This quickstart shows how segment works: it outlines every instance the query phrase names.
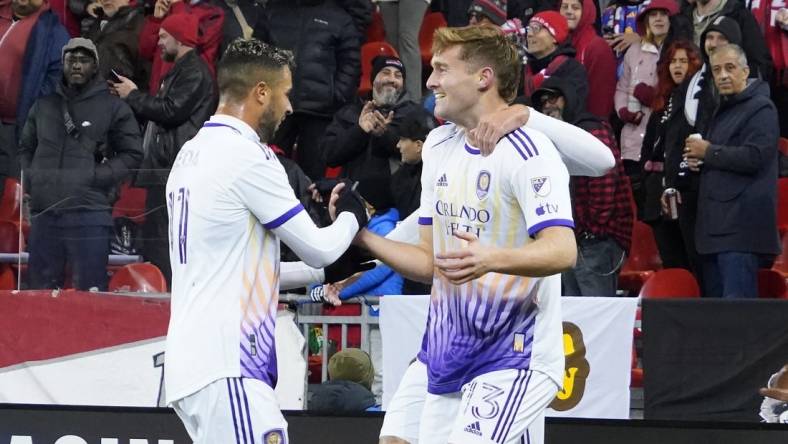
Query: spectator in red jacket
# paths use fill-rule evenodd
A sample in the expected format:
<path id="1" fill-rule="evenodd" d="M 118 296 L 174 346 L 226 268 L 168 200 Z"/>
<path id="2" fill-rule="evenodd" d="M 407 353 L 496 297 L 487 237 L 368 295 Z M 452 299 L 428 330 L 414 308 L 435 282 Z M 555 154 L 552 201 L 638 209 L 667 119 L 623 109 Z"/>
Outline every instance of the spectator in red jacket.
<path id="1" fill-rule="evenodd" d="M 147 18 L 140 34 L 139 51 L 141 58 L 152 60 L 152 67 L 149 85 L 149 93 L 154 96 L 160 87 L 161 80 L 172 67 L 173 63 L 162 60 L 161 55 L 162 50 L 158 45 L 160 26 L 166 16 L 177 13 L 183 13 L 196 16 L 199 24 L 197 49 L 201 57 L 207 64 L 211 73 L 215 78 L 215 66 L 222 37 L 222 31 L 224 20 L 224 11 L 219 7 L 214 5 L 208 0 L 199 0 L 195 2 L 184 2 L 180 0 L 157 0 L 155 6 L 153 15 Z"/>
<path id="2" fill-rule="evenodd" d="M 571 42 L 576 51 L 575 59 L 583 65 L 587 72 L 589 84 L 594 87 L 590 89 L 586 104 L 586 109 L 599 118 L 608 119 L 614 109 L 613 100 L 616 84 L 616 61 L 612 51 L 604 39 L 597 35 L 594 25 L 597 14 L 594 4 L 594 0 L 562 0 L 560 4 L 560 12 L 567 20 L 569 26 Z"/>
<path id="3" fill-rule="evenodd" d="M 610 125 L 584 109 L 584 101 L 577 95 L 575 86 L 567 79 L 554 76 L 545 80 L 531 97 L 534 108 L 551 117 L 573 124 L 595 136 L 609 147 L 616 161 L 616 166 L 602 177 L 589 177 L 573 176 L 570 180 L 578 252 L 576 266 L 562 274 L 562 294 L 566 296 L 616 296 L 618 273 L 625 260 L 630 247 L 634 214 L 631 205 L 631 189 L 623 168 L 618 147 Z M 542 196 L 550 193 L 549 183 L 544 183 L 535 193 Z"/>

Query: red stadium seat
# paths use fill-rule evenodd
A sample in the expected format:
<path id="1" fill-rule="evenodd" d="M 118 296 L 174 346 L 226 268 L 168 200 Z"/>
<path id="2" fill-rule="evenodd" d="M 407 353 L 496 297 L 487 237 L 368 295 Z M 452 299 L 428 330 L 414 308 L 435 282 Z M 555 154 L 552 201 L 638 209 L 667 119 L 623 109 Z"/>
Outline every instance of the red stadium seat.
<path id="1" fill-rule="evenodd" d="M 779 144 L 778 146 L 779 150 L 783 155 L 788 156 L 788 138 L 782 137 L 779 140 Z"/>
<path id="2" fill-rule="evenodd" d="M 0 290 L 15 290 L 17 285 L 16 282 L 16 274 L 14 269 L 8 264 L 0 264 Z"/>
<path id="3" fill-rule="evenodd" d="M 419 46 L 423 65 L 429 65 L 432 57 L 432 52 L 433 36 L 436 29 L 447 26 L 447 22 L 441 12 L 431 12 L 424 16 L 419 35 Z"/>
<path id="4" fill-rule="evenodd" d="M 788 234 L 783 234 L 781 237 L 782 250 L 780 255 L 776 257 L 776 258 L 771 269 L 781 273 L 784 277 L 788 278 Z"/>
<path id="5" fill-rule="evenodd" d="M 640 294 L 640 298 L 685 298 L 700 297 L 700 291 L 699 286 L 694 276 L 687 270 L 679 268 L 671 268 L 656 271 L 645 283 L 641 289 Z"/>
<path id="6" fill-rule="evenodd" d="M 788 178 L 778 178 L 778 197 L 777 220 L 777 225 L 781 236 L 788 232 Z"/>
<path id="7" fill-rule="evenodd" d="M 663 268 L 651 227 L 644 223 L 639 221 L 635 221 L 633 226 L 632 237 L 632 243 L 629 256 L 623 266 L 619 276 L 619 288 L 634 292 L 639 292 L 644 283 L 648 280 L 655 271 Z"/>
<path id="8" fill-rule="evenodd" d="M 15 222 L 7 220 L 0 220 L 0 253 L 17 253 L 24 250 L 25 248 L 24 236 L 21 240 L 21 250 L 20 247 L 19 230 Z"/>
<path id="9" fill-rule="evenodd" d="M 367 29 L 366 38 L 366 43 L 375 42 L 381 42 L 386 40 L 385 28 L 382 15 L 379 11 L 375 10 L 372 16 L 372 21 Z"/>
<path id="10" fill-rule="evenodd" d="M 779 272 L 772 269 L 762 269 L 758 271 L 758 296 L 761 298 L 767 298 L 788 299 L 788 286 L 785 277 Z"/>
<path id="11" fill-rule="evenodd" d="M 361 48 L 361 66 L 362 70 L 358 92 L 359 96 L 363 96 L 367 94 L 371 91 L 371 85 L 372 81 L 371 76 L 372 66 L 372 60 L 379 55 L 399 56 L 396 51 L 390 44 L 381 41 L 364 44 Z"/>
<path id="12" fill-rule="evenodd" d="M 135 263 L 124 266 L 113 275 L 109 283 L 109 291 L 120 291 L 150 293 L 163 293 L 167 291 L 167 285 L 165 277 L 162 273 L 155 265 L 148 263 Z"/>
<path id="13" fill-rule="evenodd" d="M 630 387 L 637 388 L 643 388 L 643 368 L 638 367 L 638 359 L 635 347 L 633 345 L 632 351 L 631 376 Z"/>
<path id="14" fill-rule="evenodd" d="M 20 183 L 15 179 L 9 177 L 5 179 L 4 188 L 2 196 L 2 202 L 0 202 L 0 220 L 18 221 L 22 202 L 22 188 Z"/>

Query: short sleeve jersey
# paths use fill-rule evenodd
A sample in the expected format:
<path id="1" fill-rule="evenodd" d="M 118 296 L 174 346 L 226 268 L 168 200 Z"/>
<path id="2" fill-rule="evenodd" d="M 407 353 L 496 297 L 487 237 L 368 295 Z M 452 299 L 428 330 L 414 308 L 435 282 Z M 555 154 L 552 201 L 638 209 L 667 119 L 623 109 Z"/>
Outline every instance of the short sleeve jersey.
<path id="1" fill-rule="evenodd" d="M 173 277 L 170 321 L 166 344 L 165 379 L 166 400 L 170 403 L 193 393 L 215 380 L 226 377 L 244 377 L 258 379 L 273 387 L 276 383 L 277 373 L 274 333 L 279 287 L 279 238 L 271 231 L 303 210 L 288 182 L 284 168 L 270 148 L 260 142 L 254 130 L 242 121 L 226 115 L 218 115 L 211 118 L 192 140 L 184 145 L 177 156 L 166 186 L 170 256 Z"/>
<path id="2" fill-rule="evenodd" d="M 427 138 L 423 152 L 422 197 L 418 223 L 432 226 L 434 253 L 461 249 L 463 241 L 453 236 L 454 231 L 468 231 L 478 236 L 481 243 L 499 247 L 516 248 L 530 243 L 541 230 L 553 226 L 573 227 L 568 172 L 552 142 L 543 133 L 523 127 L 503 137 L 490 156 L 481 156 L 479 151 L 466 143 L 464 131 L 451 123 L 433 130 Z M 429 392 L 436 394 L 455 392 L 477 375 L 504 369 L 531 369 L 543 371 L 560 385 L 562 381 L 563 357 L 560 305 L 560 275 L 538 278 L 491 273 L 463 285 L 454 285 L 435 272 L 427 329 L 419 357 L 429 368 Z"/>

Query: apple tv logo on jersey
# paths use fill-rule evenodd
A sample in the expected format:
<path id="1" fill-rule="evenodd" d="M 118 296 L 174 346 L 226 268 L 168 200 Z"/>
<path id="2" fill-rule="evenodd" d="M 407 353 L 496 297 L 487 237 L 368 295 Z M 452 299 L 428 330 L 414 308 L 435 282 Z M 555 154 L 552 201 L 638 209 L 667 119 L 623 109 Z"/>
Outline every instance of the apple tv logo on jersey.
<path id="1" fill-rule="evenodd" d="M 539 204 L 535 211 L 537 216 L 543 216 L 547 214 L 553 214 L 558 212 L 558 205 L 554 204 L 546 203 L 547 202 Z"/>

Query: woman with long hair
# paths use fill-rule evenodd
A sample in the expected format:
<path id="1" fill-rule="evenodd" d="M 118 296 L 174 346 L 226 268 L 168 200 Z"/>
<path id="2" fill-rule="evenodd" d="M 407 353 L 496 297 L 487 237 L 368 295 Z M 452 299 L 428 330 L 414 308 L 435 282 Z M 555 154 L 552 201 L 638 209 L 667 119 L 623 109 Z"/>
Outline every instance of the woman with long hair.
<path id="1" fill-rule="evenodd" d="M 698 271 L 698 258 L 694 243 L 694 232 L 699 176 L 682 167 L 684 141 L 693 132 L 693 128 L 687 121 L 683 110 L 688 81 L 703 64 L 699 50 L 690 40 L 678 40 L 667 46 L 657 66 L 657 85 L 652 107 L 653 111 L 647 125 L 641 152 L 641 163 L 644 174 L 644 199 L 640 202 L 643 220 L 652 226 L 664 268 L 685 268 L 694 272 Z"/>

